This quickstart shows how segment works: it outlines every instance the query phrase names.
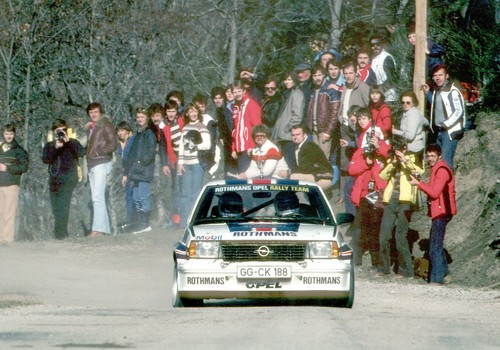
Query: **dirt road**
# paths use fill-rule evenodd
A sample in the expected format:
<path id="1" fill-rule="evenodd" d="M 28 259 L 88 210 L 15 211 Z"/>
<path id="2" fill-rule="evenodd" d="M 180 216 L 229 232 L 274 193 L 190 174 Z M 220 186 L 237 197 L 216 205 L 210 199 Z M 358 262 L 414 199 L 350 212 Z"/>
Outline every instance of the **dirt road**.
<path id="1" fill-rule="evenodd" d="M 19 348 L 50 349 L 72 348 L 85 349 L 167 349 L 171 348 L 194 349 L 314 349 L 319 347 L 357 349 L 418 349 L 429 348 L 452 349 L 498 349 L 500 345 L 500 291 L 464 288 L 451 284 L 447 286 L 431 286 L 416 280 L 404 281 L 374 278 L 370 271 L 362 270 L 357 273 L 356 297 L 353 310 L 309 305 L 268 305 L 261 303 L 226 301 L 209 301 L 205 308 L 173 309 L 170 302 L 172 276 L 171 247 L 178 237 L 175 233 L 154 231 L 143 235 L 127 235 L 94 239 L 74 239 L 63 242 L 20 242 L 0 248 L 0 349 L 15 349 Z"/>

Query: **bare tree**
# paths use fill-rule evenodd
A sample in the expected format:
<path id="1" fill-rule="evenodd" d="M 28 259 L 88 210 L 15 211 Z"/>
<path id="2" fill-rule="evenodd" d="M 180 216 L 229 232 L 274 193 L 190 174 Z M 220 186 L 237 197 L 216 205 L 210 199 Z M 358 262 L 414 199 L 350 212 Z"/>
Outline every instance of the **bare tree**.
<path id="1" fill-rule="evenodd" d="M 19 32 L 20 32 L 18 28 L 20 24 L 18 19 L 19 15 L 19 11 L 23 4 L 21 0 L 16 6 L 12 1 L 2 2 L 2 10 L 3 14 L 0 18 L 1 37 L 0 44 L 0 55 L 5 70 L 4 77 L 5 84 L 4 84 L 3 104 L 7 122 L 11 121 L 11 110 L 12 104 L 11 97 L 13 86 L 13 75 L 14 65 L 16 58 L 19 53 L 18 46 Z"/>
<path id="2" fill-rule="evenodd" d="M 328 0 L 328 4 L 330 12 L 331 22 L 331 30 L 330 34 L 331 40 L 331 46 L 337 48 L 340 46 L 341 22 L 341 17 L 340 17 L 343 4 L 343 0 Z"/>

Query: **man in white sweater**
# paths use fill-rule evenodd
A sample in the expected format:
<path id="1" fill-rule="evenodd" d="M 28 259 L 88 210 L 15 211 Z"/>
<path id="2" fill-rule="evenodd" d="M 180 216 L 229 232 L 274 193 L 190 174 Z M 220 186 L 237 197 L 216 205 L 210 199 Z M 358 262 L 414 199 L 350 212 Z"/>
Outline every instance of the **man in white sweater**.
<path id="1" fill-rule="evenodd" d="M 251 134 L 256 146 L 253 149 L 249 150 L 249 154 L 251 161 L 249 168 L 244 172 L 237 175 L 238 179 L 267 178 L 277 178 L 282 179 L 288 177 L 289 171 L 287 164 L 279 150 L 279 148 L 270 141 L 271 130 L 264 124 L 253 126 Z"/>

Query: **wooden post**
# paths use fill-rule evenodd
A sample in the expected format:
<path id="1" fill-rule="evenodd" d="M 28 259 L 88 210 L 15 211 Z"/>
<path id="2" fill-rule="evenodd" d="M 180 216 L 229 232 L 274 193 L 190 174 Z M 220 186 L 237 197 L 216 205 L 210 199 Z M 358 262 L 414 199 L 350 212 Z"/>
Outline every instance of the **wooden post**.
<path id="1" fill-rule="evenodd" d="M 419 101 L 419 108 L 423 113 L 425 110 L 425 97 L 421 87 L 426 81 L 426 62 L 427 40 L 427 0 L 415 0 L 416 12 L 415 32 L 416 36 L 415 57 L 414 65 L 413 86 L 413 90 Z"/>

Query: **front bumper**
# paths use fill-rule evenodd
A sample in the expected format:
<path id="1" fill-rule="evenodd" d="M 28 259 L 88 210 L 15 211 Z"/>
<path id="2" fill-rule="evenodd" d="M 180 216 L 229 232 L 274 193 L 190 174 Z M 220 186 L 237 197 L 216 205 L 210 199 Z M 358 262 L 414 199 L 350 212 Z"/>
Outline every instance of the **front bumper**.
<path id="1" fill-rule="evenodd" d="M 205 299 L 240 298 L 244 299 L 267 298 L 314 299 L 329 298 L 348 298 L 350 290 L 351 281 L 354 277 L 351 266 L 351 260 L 318 259 L 299 262 L 260 262 L 226 263 L 221 260 L 197 259 L 178 260 L 176 268 L 177 292 L 179 297 L 190 299 Z M 290 277 L 280 278 L 276 277 L 272 278 L 237 278 L 237 267 L 251 267 L 275 268 L 290 267 L 291 273 Z"/>

